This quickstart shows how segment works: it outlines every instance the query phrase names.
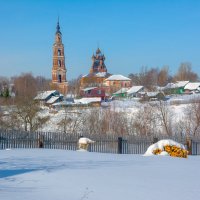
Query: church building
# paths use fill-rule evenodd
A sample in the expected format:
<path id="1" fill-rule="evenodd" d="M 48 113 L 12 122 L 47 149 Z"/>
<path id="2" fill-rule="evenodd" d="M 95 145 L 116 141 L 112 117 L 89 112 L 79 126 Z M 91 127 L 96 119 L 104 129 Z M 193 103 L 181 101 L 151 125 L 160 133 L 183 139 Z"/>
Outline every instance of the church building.
<path id="1" fill-rule="evenodd" d="M 63 46 L 62 39 L 62 34 L 60 30 L 60 27 L 59 22 L 58 20 L 57 24 L 55 36 L 55 42 L 53 45 L 53 58 L 52 77 L 52 84 L 51 82 L 52 89 L 58 90 L 61 94 L 66 95 L 68 87 L 68 83 L 66 77 L 66 70 L 67 72 L 65 65 L 64 44 Z"/>
<path id="2" fill-rule="evenodd" d="M 104 64 L 105 58 L 104 54 L 102 54 L 101 50 L 99 48 L 96 50 L 96 54 L 92 56 L 92 66 L 91 66 L 89 74 L 82 76 L 81 81 L 81 89 L 88 87 L 102 87 L 103 85 L 104 80 L 110 76 L 110 75 L 111 74 L 107 73 L 107 69 L 105 63 Z"/>

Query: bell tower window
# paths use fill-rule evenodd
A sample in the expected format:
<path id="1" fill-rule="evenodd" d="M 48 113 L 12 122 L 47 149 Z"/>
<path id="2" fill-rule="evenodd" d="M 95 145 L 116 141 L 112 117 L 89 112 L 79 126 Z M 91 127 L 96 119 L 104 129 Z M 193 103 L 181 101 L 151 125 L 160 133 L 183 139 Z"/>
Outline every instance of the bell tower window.
<path id="1" fill-rule="evenodd" d="M 58 56 L 61 56 L 61 51 L 62 50 L 58 49 Z"/>
<path id="2" fill-rule="evenodd" d="M 61 75 L 58 75 L 58 82 L 61 83 L 62 82 Z"/>
<path id="3" fill-rule="evenodd" d="M 58 66 L 61 67 L 61 60 L 58 60 Z"/>

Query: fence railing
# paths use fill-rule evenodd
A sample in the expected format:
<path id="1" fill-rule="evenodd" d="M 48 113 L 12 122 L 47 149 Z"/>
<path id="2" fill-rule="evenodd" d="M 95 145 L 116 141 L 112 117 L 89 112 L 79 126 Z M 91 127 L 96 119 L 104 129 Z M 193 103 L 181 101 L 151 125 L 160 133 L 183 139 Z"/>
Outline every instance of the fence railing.
<path id="1" fill-rule="evenodd" d="M 188 146 L 192 155 L 200 155 L 200 138 L 194 137 L 189 139 L 189 147 L 187 144 L 188 138 L 184 137 L 168 137 L 160 136 L 155 138 L 151 137 L 142 137 L 131 135 L 121 136 L 100 134 L 96 135 L 90 135 L 84 134 L 84 136 L 90 138 L 96 142 L 89 146 L 89 151 L 93 152 L 110 153 L 133 154 L 144 154 L 148 147 L 155 142 L 161 139 L 172 139 L 178 142 Z M 78 145 L 77 145 L 80 134 L 72 134 L 49 132 L 31 132 L 0 130 L 0 149 L 17 148 L 41 148 L 56 149 L 77 150 Z"/>

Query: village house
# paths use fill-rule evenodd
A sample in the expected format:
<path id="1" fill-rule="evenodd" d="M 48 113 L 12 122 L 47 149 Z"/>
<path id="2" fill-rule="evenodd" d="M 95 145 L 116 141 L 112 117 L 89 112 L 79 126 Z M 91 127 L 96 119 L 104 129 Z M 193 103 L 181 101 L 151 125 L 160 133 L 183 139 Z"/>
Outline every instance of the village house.
<path id="1" fill-rule="evenodd" d="M 122 88 L 120 89 L 116 92 L 111 95 L 114 97 L 126 97 L 127 95 L 127 91 L 130 89 L 128 88 Z"/>
<path id="2" fill-rule="evenodd" d="M 151 101 L 164 100 L 165 98 L 165 94 L 162 92 L 157 91 L 155 92 L 138 92 L 138 97 L 142 99 L 144 101 Z"/>
<path id="3" fill-rule="evenodd" d="M 99 97 L 103 100 L 107 99 L 106 98 L 105 88 L 104 90 L 104 88 L 94 87 L 88 87 L 90 88 L 86 88 L 82 89 L 80 93 L 82 97 Z"/>
<path id="4" fill-rule="evenodd" d="M 104 80 L 104 86 L 106 87 L 106 91 L 111 94 L 116 92 L 122 88 L 130 88 L 131 86 L 131 79 L 129 79 L 129 78 L 122 75 L 111 75 L 111 76 Z"/>
<path id="5" fill-rule="evenodd" d="M 161 90 L 166 94 L 183 94 L 184 92 L 184 90 L 185 86 L 190 82 L 188 81 L 178 81 L 175 83 L 169 83 L 164 87 L 158 88 Z"/>
<path id="6" fill-rule="evenodd" d="M 196 82 L 194 83 L 188 83 L 184 88 L 184 90 L 185 94 L 200 93 L 200 82 Z"/>
<path id="7" fill-rule="evenodd" d="M 58 92 L 60 91 L 54 90 L 49 90 L 51 91 L 46 91 L 38 92 L 37 96 L 34 99 L 34 100 L 39 102 L 41 106 L 49 106 L 53 104 L 58 102 L 63 101 L 63 97 L 64 97 L 63 95 Z"/>
<path id="8" fill-rule="evenodd" d="M 132 86 L 131 88 L 127 90 L 127 97 L 138 97 L 138 93 L 141 92 L 145 91 L 144 90 L 144 86 Z"/>

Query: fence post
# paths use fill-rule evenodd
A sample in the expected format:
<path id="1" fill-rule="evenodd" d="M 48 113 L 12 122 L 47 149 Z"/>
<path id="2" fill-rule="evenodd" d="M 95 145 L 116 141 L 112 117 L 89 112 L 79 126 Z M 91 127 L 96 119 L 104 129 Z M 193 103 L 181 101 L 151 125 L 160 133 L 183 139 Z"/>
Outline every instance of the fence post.
<path id="1" fill-rule="evenodd" d="M 192 155 L 192 139 L 188 138 L 186 138 L 186 144 L 189 156 L 190 155 Z"/>
<path id="2" fill-rule="evenodd" d="M 40 148 L 44 148 L 44 136 L 43 135 L 39 135 L 38 146 Z"/>
<path id="3" fill-rule="evenodd" d="M 118 137 L 118 154 L 122 154 L 122 137 Z"/>

